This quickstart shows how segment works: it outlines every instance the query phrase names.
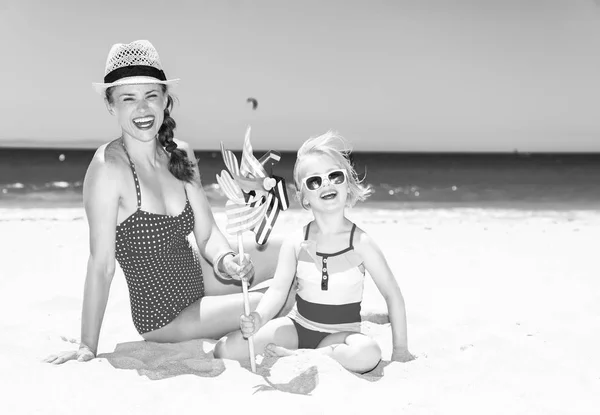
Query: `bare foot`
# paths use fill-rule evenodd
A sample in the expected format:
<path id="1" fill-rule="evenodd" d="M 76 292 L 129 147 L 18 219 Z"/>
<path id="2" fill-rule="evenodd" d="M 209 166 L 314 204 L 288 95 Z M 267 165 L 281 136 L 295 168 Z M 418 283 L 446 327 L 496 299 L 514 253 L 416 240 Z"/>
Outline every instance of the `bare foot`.
<path id="1" fill-rule="evenodd" d="M 267 357 L 280 357 L 289 356 L 293 355 L 297 353 L 297 351 L 288 349 L 280 346 L 278 346 L 272 343 L 270 343 L 265 347 L 264 351 L 264 355 Z"/>

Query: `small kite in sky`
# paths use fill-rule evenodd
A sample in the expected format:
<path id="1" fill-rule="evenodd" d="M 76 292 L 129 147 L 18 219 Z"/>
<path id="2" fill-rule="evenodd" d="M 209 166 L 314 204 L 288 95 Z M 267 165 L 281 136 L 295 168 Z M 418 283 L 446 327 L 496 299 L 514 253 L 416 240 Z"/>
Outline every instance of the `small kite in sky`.
<path id="1" fill-rule="evenodd" d="M 247 97 L 247 102 L 252 104 L 252 109 L 255 110 L 258 106 L 258 102 L 255 98 L 249 97 L 248 99 Z"/>

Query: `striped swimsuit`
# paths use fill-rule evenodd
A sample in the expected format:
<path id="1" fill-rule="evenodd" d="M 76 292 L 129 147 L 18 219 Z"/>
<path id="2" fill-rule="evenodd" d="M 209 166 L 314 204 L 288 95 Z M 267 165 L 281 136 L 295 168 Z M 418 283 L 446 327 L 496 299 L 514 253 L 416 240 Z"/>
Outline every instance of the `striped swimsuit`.
<path id="1" fill-rule="evenodd" d="M 298 332 L 299 343 L 298 348 L 316 348 L 322 339 L 331 333 L 344 332 L 360 332 L 361 315 L 360 315 L 365 273 L 362 259 L 354 250 L 353 241 L 356 225 L 352 226 L 348 247 L 336 253 L 325 253 L 317 252 L 315 241 L 308 240 L 310 228 L 310 222 L 306 228 L 305 237 L 299 252 L 296 273 L 297 288 L 296 303 L 288 315 L 292 320 Z"/>
<path id="2" fill-rule="evenodd" d="M 186 194 L 186 204 L 184 210 L 178 215 L 174 216 L 151 213 L 141 209 L 141 197 L 140 186 L 133 162 L 125 150 L 130 163 L 137 193 L 137 210 L 116 228 L 116 258 L 122 268 L 129 290 L 132 316 L 135 327 L 140 334 L 158 329 L 168 324 L 178 316 L 182 310 L 204 296 L 204 284 L 200 263 L 187 238 L 194 228 L 194 215 Z"/>

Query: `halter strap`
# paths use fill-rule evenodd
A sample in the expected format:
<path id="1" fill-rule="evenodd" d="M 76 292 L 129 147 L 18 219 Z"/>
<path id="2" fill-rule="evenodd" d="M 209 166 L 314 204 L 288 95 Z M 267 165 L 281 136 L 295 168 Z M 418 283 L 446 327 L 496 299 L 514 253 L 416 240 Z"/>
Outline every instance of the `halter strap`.
<path id="1" fill-rule="evenodd" d="M 353 240 L 356 228 L 357 227 L 355 223 L 353 223 L 353 225 L 351 229 L 349 241 L 349 248 L 347 249 L 352 249 L 354 248 L 353 244 Z M 303 240 L 307 241 L 309 236 L 310 226 L 312 222 L 309 222 L 306 227 L 305 235 Z"/>
<path id="2" fill-rule="evenodd" d="M 306 230 L 304 240 L 307 241 L 308 239 L 310 227 L 311 222 L 309 222 L 306 227 Z"/>
<path id="3" fill-rule="evenodd" d="M 352 227 L 350 236 L 349 247 L 353 249 L 353 239 L 356 228 L 356 224 L 354 222 Z"/>
<path id="4" fill-rule="evenodd" d="M 131 159 L 124 142 L 123 139 L 120 139 L 130 164 L 131 169 L 133 174 L 136 190 L 137 196 L 137 210 L 141 209 L 141 192 L 138 178 L 133 161 Z"/>

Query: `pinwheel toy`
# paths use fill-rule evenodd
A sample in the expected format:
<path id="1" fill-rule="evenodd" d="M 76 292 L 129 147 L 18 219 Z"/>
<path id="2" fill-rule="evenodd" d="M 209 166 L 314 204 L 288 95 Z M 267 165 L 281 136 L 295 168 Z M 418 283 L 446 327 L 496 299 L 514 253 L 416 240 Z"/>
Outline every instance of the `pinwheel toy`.
<path id="1" fill-rule="evenodd" d="M 255 240 L 258 245 L 265 245 L 267 242 L 280 211 L 285 210 L 290 206 L 284 179 L 271 174 L 272 167 L 281 159 L 280 153 L 273 151 L 267 151 L 259 160 L 254 157 L 250 139 L 251 128 L 247 127 L 240 164 L 232 151 L 225 149 L 221 142 L 221 148 L 222 156 L 227 169 L 216 175 L 217 182 L 227 198 L 226 207 L 227 224 L 226 231 L 230 234 L 237 235 L 240 264 L 244 255 L 243 240 L 243 233 L 247 231 L 253 231 L 255 235 Z M 244 311 L 246 315 L 250 315 L 250 310 L 248 294 L 248 282 L 247 278 L 242 278 L 242 285 L 244 300 Z M 249 337 L 248 342 L 252 372 L 256 372 L 253 338 Z"/>

